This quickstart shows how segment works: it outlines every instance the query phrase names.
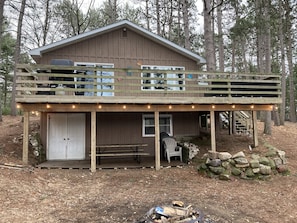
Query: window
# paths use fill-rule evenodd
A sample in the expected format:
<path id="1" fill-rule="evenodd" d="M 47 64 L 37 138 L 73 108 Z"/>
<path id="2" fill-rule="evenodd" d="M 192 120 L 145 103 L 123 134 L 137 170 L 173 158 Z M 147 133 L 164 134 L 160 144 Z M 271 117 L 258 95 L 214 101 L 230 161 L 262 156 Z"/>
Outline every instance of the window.
<path id="1" fill-rule="evenodd" d="M 95 74 L 94 73 L 93 71 L 87 69 L 87 67 L 110 68 L 114 68 L 113 64 L 106 64 L 88 63 L 84 63 L 84 62 L 80 63 L 76 62 L 74 66 L 80 66 L 85 67 L 81 70 L 76 72 L 84 73 L 87 76 L 84 78 L 76 78 L 76 81 L 81 81 L 90 82 L 89 84 L 87 83 L 83 85 L 76 85 L 76 88 L 97 89 L 98 91 L 97 93 L 93 92 L 78 92 L 76 93 L 81 94 L 87 96 L 95 96 L 93 95 L 102 96 L 114 96 L 114 84 L 113 86 L 114 80 L 114 73 L 109 71 L 97 71 L 96 73 L 97 79 L 95 84 L 94 82 L 94 78 L 92 77 L 87 77 Z"/>
<path id="2" fill-rule="evenodd" d="M 143 136 L 146 137 L 150 137 L 155 135 L 155 130 L 154 115 L 152 114 L 146 114 L 144 115 L 143 116 Z M 162 114 L 159 117 L 159 125 L 160 133 L 163 132 L 165 132 L 169 134 L 169 135 L 173 135 L 172 120 L 172 115 Z"/>
<path id="3" fill-rule="evenodd" d="M 181 71 L 186 69 L 184 67 L 166 66 L 157 66 L 143 65 L 141 68 L 149 71 L 142 73 L 142 90 L 169 90 L 176 91 L 185 90 L 185 83 L 184 79 L 185 75 L 182 73 L 166 73 L 154 72 L 154 70 L 169 70 L 176 71 L 180 70 Z"/>

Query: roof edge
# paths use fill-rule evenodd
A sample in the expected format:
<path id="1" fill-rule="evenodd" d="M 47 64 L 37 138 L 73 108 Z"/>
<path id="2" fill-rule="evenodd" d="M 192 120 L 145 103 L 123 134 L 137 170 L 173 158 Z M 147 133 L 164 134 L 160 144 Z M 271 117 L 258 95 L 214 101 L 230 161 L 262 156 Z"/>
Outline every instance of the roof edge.
<path id="1" fill-rule="evenodd" d="M 82 39 L 91 37 L 93 36 L 104 32 L 110 30 L 126 25 L 130 27 L 135 31 L 146 34 L 150 39 L 158 41 L 170 48 L 178 52 L 195 60 L 201 64 L 205 64 L 206 60 L 202 57 L 197 54 L 178 45 L 154 33 L 153 33 L 146 29 L 127 20 L 121 20 L 121 21 L 102 27 L 91 31 L 74 36 L 66 39 L 63 39 L 53 43 L 37 48 L 30 50 L 29 53 L 33 58 L 40 57 L 42 56 L 42 53 L 47 51 L 48 50 L 60 47 L 66 45 L 67 45 Z"/>

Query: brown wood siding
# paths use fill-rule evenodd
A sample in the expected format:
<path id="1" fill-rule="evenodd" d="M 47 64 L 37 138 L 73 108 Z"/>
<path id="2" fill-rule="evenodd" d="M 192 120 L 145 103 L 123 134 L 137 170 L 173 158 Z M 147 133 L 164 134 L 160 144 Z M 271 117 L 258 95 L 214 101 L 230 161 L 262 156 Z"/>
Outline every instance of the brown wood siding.
<path id="1" fill-rule="evenodd" d="M 154 144 L 154 137 L 142 137 L 142 115 L 145 113 L 97 113 L 97 144 L 120 144 L 143 143 L 147 143 L 148 147 L 144 149 L 152 155 L 150 156 L 154 156 L 155 149 Z M 199 135 L 198 113 L 191 112 L 187 113 L 181 112 L 176 113 L 172 113 L 173 125 L 174 137 L 180 138 L 185 137 L 191 136 L 195 136 Z M 87 135 L 86 144 L 87 155 L 90 149 L 90 116 L 88 113 L 86 121 L 87 125 L 86 130 L 87 128 L 86 137 Z"/>
<path id="2" fill-rule="evenodd" d="M 199 68 L 196 62 L 160 44 L 152 41 L 144 36 L 136 33 L 131 30 L 127 30 L 127 37 L 122 37 L 122 28 L 114 31 L 66 46 L 43 54 L 40 63 L 43 64 L 49 64 L 51 59 L 69 59 L 75 62 L 113 63 L 118 68 L 126 68 L 124 67 L 139 68 L 140 64 L 152 65 L 183 66 L 188 70 L 196 70 Z"/>
<path id="3" fill-rule="evenodd" d="M 180 66 L 185 67 L 186 70 L 198 70 L 199 68 L 196 62 L 158 43 L 152 41 L 146 37 L 127 29 L 127 37 L 122 37 L 122 28 L 108 33 L 104 34 L 76 43 L 64 47 L 44 54 L 41 59 L 41 64 L 49 64 L 52 59 L 69 59 L 75 62 L 111 63 L 116 68 L 132 68 L 137 69 L 141 68 L 141 65 Z M 126 80 L 127 85 L 120 87 L 114 87 L 118 90 L 123 91 L 123 93 L 116 93 L 115 96 L 128 96 L 124 93 L 128 90 L 140 91 L 140 80 Z M 118 77 L 128 74 L 116 72 L 113 76 Z M 197 97 L 197 94 L 186 94 L 185 97 Z M 158 96 L 154 91 L 155 96 L 163 97 L 164 93 L 162 90 Z M 128 84 L 136 84 L 137 86 L 127 88 Z M 138 96 L 148 96 L 147 92 L 143 93 Z M 115 80 L 115 84 L 123 79 L 120 78 Z M 133 74 L 133 75 L 138 77 L 142 74 Z M 198 79 L 195 75 L 192 79 Z M 189 87 L 187 90 L 191 90 Z"/>
<path id="4" fill-rule="evenodd" d="M 199 127 L 199 119 L 198 112 L 186 112 L 188 113 L 182 112 L 175 112 L 177 113 L 173 113 L 173 124 L 174 136 L 177 138 L 188 137 L 192 136 L 196 136 L 200 134 Z"/>
<path id="5" fill-rule="evenodd" d="M 120 144 L 143 143 L 147 143 L 148 147 L 144 149 L 151 154 L 151 157 L 155 155 L 154 137 L 142 137 L 142 115 L 145 113 L 116 113 L 97 113 L 97 144 Z M 172 113 L 173 127 L 174 138 L 175 137 L 179 139 L 183 137 L 194 136 L 199 135 L 198 113 L 194 112 L 175 112 L 177 113 Z M 46 151 L 47 141 L 47 113 L 41 113 L 41 126 L 40 131 L 43 147 Z M 86 113 L 86 159 L 89 159 L 90 147 L 90 113 Z"/>

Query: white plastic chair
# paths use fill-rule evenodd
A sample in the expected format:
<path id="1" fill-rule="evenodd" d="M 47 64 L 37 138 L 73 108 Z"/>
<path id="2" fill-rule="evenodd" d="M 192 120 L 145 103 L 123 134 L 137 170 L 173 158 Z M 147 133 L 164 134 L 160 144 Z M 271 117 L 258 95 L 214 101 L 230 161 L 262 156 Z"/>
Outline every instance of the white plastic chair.
<path id="1" fill-rule="evenodd" d="M 174 138 L 164 138 L 163 141 L 165 149 L 165 154 L 167 158 L 169 164 L 170 162 L 170 158 L 173 157 L 180 157 L 180 161 L 182 162 L 182 147 L 178 146 L 177 143 Z"/>

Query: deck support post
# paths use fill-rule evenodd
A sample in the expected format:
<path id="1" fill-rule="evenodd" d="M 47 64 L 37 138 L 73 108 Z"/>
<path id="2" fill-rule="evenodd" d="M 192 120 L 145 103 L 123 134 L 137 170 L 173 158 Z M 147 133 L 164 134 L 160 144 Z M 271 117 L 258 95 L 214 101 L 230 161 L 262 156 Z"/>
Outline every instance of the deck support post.
<path id="1" fill-rule="evenodd" d="M 252 115 L 253 127 L 253 135 L 254 147 L 258 147 L 259 143 L 258 141 L 258 137 L 257 122 L 257 111 L 252 111 Z"/>
<path id="2" fill-rule="evenodd" d="M 23 128 L 23 151 L 22 160 L 25 165 L 29 164 L 28 163 L 28 154 L 29 138 L 29 111 L 24 111 Z"/>
<path id="3" fill-rule="evenodd" d="M 161 166 L 160 168 L 160 140 L 159 123 L 159 111 L 155 111 L 154 114 L 155 130 L 155 166 L 156 170 L 160 170 Z"/>
<path id="4" fill-rule="evenodd" d="M 216 138 L 215 123 L 215 113 L 212 109 L 210 112 L 210 116 L 211 130 L 211 151 L 215 152 L 216 150 Z"/>
<path id="5" fill-rule="evenodd" d="M 91 172 L 96 172 L 96 111 L 92 111 L 91 114 Z"/>

